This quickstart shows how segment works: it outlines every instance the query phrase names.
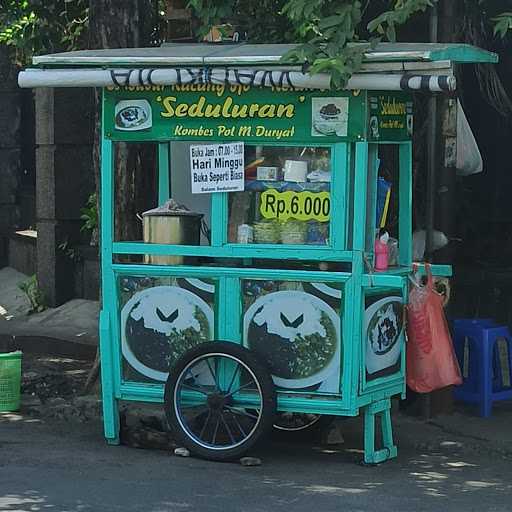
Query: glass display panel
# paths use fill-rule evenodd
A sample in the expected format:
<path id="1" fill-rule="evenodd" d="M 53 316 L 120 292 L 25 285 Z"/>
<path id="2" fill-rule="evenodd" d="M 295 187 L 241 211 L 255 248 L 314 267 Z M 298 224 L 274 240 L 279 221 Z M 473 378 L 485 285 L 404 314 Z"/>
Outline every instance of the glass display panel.
<path id="1" fill-rule="evenodd" d="M 158 206 L 158 146 L 154 143 L 114 143 L 113 148 L 113 212 L 114 216 L 113 235 L 114 242 L 133 241 L 139 241 L 143 239 L 143 224 L 140 219 L 141 213 Z"/>
<path id="2" fill-rule="evenodd" d="M 331 206 L 330 202 L 332 169 L 331 149 L 327 147 L 252 146 L 246 145 L 244 158 L 245 164 L 245 191 L 229 193 L 229 208 L 228 239 L 229 243 L 248 244 L 329 245 L 330 216 Z"/>
<path id="3" fill-rule="evenodd" d="M 242 288 L 244 345 L 259 354 L 269 364 L 276 387 L 289 390 L 324 393 L 339 393 L 341 373 L 341 317 L 343 290 L 343 284 L 263 280 L 242 280 Z"/>
<path id="4" fill-rule="evenodd" d="M 370 151 L 369 176 L 367 199 L 366 240 L 366 251 L 374 253 L 377 245 L 376 239 L 387 244 L 387 267 L 395 267 L 399 265 L 399 219 L 400 215 L 399 192 L 400 183 L 399 178 L 399 145 L 379 145 L 377 154 L 377 147 L 373 146 Z M 386 270 L 378 263 L 375 257 L 374 266 L 379 270 Z M 401 213 L 405 215 L 406 211 Z"/>
<path id="5" fill-rule="evenodd" d="M 170 142 L 170 184 L 171 196 L 175 202 L 189 210 L 201 216 L 200 222 L 193 221 L 191 226 L 185 226 L 189 237 L 192 229 L 194 232 L 194 238 L 186 241 L 188 245 L 210 245 L 211 217 L 211 194 L 196 194 L 192 192 L 190 169 L 191 165 L 190 158 L 190 146 L 193 144 L 188 142 Z M 200 145 L 203 143 L 193 143 L 195 145 Z"/>
<path id="6" fill-rule="evenodd" d="M 170 368 L 186 351 L 201 343 L 214 339 L 214 300 L 216 283 L 212 280 L 202 279 L 163 277 L 118 276 L 118 287 L 120 314 L 120 337 L 122 353 L 123 378 L 128 381 L 149 382 L 165 382 Z"/>

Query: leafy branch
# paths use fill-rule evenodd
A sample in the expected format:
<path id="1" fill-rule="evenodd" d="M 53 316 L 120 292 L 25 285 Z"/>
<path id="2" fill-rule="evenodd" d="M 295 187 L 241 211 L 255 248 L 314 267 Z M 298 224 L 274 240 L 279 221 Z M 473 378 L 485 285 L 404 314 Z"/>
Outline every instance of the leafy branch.
<path id="1" fill-rule="evenodd" d="M 305 65 L 311 74 L 323 72 L 330 74 L 332 86 L 338 88 L 345 86 L 350 77 L 361 68 L 365 52 L 375 47 L 381 40 L 396 41 L 398 29 L 409 22 L 416 14 L 425 12 L 436 4 L 438 0 L 389 0 L 382 3 L 388 6 L 366 24 L 362 21 L 370 5 L 370 0 L 262 0 L 251 11 L 251 19 L 261 14 L 263 25 L 268 26 L 270 13 L 272 19 L 277 19 L 284 29 L 271 31 L 271 35 L 253 37 L 254 27 L 249 32 L 249 37 L 252 42 L 303 42 L 283 57 L 283 63 Z M 250 4 L 255 5 L 247 0 L 189 0 L 189 5 L 200 23 L 199 35 L 204 35 L 213 25 L 229 21 L 236 21 L 247 16 Z M 505 37 L 512 29 L 512 12 L 501 12 L 495 8 L 501 3 L 494 0 L 465 0 L 479 10 L 487 26 L 493 28 L 495 36 Z M 251 27 L 261 24 L 255 21 Z M 467 7 L 461 2 L 461 8 Z"/>
<path id="2" fill-rule="evenodd" d="M 36 275 L 34 274 L 25 281 L 18 284 L 18 288 L 24 293 L 25 293 L 30 303 L 31 308 L 29 313 L 38 313 L 43 311 L 47 308 L 44 295 L 42 291 L 39 286 Z"/>
<path id="3" fill-rule="evenodd" d="M 506 36 L 509 30 L 512 30 L 512 12 L 505 12 L 491 19 L 494 23 L 494 36 L 499 35 L 502 39 Z"/>
<path id="4" fill-rule="evenodd" d="M 88 0 L 24 0 L 20 1 L 12 0 L 3 0 L 0 5 L 0 43 L 12 48 L 15 54 L 15 60 L 20 64 L 27 64 L 33 55 L 41 52 L 66 51 L 76 49 L 81 46 L 88 27 Z"/>
<path id="5" fill-rule="evenodd" d="M 283 10 L 296 23 L 300 23 L 305 33 L 311 35 L 308 41 L 284 56 L 284 62 L 307 64 L 310 74 L 322 72 L 330 74 L 332 87 L 343 88 L 351 76 L 361 68 L 365 52 L 374 47 L 383 39 L 395 41 L 397 27 L 404 24 L 417 12 L 423 12 L 438 0 L 396 0 L 390 3 L 392 7 L 369 22 L 366 28 L 368 33 L 365 38 L 360 36 L 363 13 L 368 6 L 368 2 L 364 5 L 359 1 L 333 2 L 329 0 L 289 0 Z"/>
<path id="6" fill-rule="evenodd" d="M 98 218 L 97 197 L 95 192 L 88 197 L 85 207 L 80 209 L 81 215 L 80 217 L 83 222 L 80 231 L 82 232 L 87 231 L 91 232 L 98 228 Z"/>

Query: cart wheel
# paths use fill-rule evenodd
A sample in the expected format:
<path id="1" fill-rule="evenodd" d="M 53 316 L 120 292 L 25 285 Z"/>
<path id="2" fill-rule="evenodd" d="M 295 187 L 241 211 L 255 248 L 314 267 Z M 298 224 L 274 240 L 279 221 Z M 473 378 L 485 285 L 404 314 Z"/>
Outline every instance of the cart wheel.
<path id="1" fill-rule="evenodd" d="M 273 431 L 273 436 L 276 440 L 283 441 L 300 442 L 316 440 L 320 440 L 324 431 L 327 431 L 335 417 L 328 415 L 323 415 L 304 413 L 295 413 L 283 412 L 278 414 L 274 420 Z"/>
<path id="2" fill-rule="evenodd" d="M 286 412 L 282 413 L 278 413 L 274 419 L 273 428 L 279 431 L 292 432 L 301 432 L 310 429 L 317 428 L 317 427 L 324 416 L 318 414 L 298 413 L 289 413 Z"/>
<path id="3" fill-rule="evenodd" d="M 212 342 L 202 344 L 186 352 L 177 362 L 170 372 L 165 388 L 165 412 L 169 425 L 182 443 L 195 455 L 212 460 L 222 461 L 238 458 L 253 446 L 264 433 L 271 429 L 276 409 L 276 394 L 270 374 L 254 353 L 233 343 L 225 342 Z"/>

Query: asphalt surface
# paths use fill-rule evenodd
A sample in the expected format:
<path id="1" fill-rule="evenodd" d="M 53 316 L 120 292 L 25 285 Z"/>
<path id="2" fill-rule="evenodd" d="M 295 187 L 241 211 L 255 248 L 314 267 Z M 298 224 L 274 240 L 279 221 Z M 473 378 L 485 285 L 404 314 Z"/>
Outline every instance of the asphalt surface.
<path id="1" fill-rule="evenodd" d="M 179 458 L 164 451 L 105 446 L 99 423 L 91 422 L 85 424 L 41 421 L 24 415 L 0 413 L 0 511 L 91 511 L 156 512 L 165 511 L 236 512 L 389 511 L 397 512 L 426 511 L 490 511 L 497 512 L 512 511 L 512 460 L 473 445 L 467 448 L 434 428 L 412 423 L 397 432 L 400 438 L 399 458 L 378 467 L 364 467 L 359 464 L 358 442 L 348 441 L 341 449 L 327 449 L 307 443 L 267 442 L 253 454 L 264 461 L 260 467 L 243 467 L 236 463 L 214 463 L 193 458 Z M 423 450 L 411 441 L 411 436 L 429 438 Z"/>

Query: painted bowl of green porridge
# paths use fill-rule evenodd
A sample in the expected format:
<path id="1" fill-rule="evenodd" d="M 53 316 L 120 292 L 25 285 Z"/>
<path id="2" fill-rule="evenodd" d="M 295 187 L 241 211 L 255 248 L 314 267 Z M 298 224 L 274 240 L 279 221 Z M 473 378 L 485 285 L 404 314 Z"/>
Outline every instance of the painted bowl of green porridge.
<path id="1" fill-rule="evenodd" d="M 211 340 L 213 336 L 213 312 L 211 307 L 197 295 L 188 290 L 175 286 L 155 286 L 134 294 L 121 310 L 121 343 L 123 356 L 133 369 L 144 376 L 157 381 L 166 382 L 169 370 L 184 353 L 197 345 Z"/>
<path id="2" fill-rule="evenodd" d="M 339 315 L 323 300 L 309 293 L 301 291 L 278 291 L 259 297 L 248 309 L 244 317 L 244 345 L 259 354 L 267 363 L 271 371 L 275 385 L 286 389 L 300 389 L 319 385 L 339 369 L 341 361 L 340 353 L 341 323 Z"/>

